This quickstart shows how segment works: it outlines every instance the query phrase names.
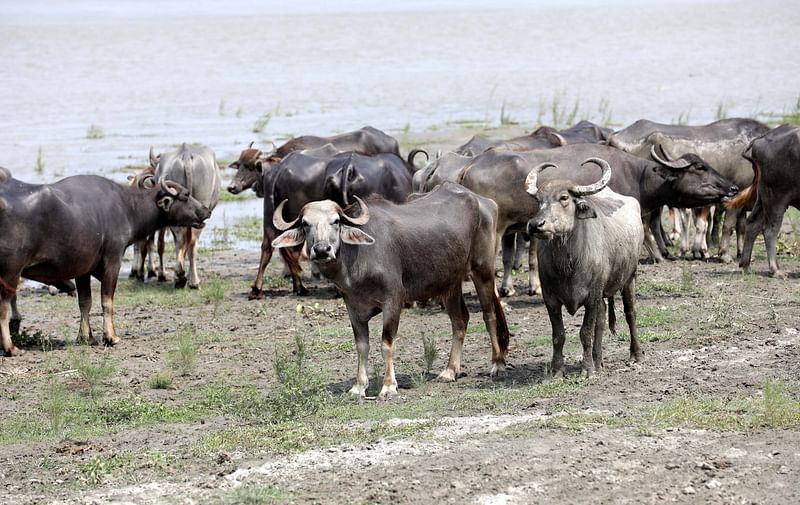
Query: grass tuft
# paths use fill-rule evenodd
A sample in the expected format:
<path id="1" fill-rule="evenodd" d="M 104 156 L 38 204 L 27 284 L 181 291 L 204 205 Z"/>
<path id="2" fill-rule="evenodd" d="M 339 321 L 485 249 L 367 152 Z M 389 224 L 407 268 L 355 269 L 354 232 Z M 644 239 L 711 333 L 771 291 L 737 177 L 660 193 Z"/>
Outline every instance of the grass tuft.
<path id="1" fill-rule="evenodd" d="M 173 368 L 177 371 L 180 376 L 186 376 L 190 374 L 195 364 L 198 357 L 198 353 L 194 341 L 194 328 L 190 326 L 184 326 L 178 330 L 176 334 L 177 340 L 177 348 L 169 353 L 169 360 Z"/>
<path id="2" fill-rule="evenodd" d="M 157 372 L 150 376 L 147 380 L 147 384 L 149 388 L 154 389 L 169 389 L 172 385 L 174 378 L 172 371 L 167 370 Z"/>
<path id="3" fill-rule="evenodd" d="M 80 346 L 79 350 L 70 352 L 68 359 L 71 367 L 77 370 L 79 376 L 87 388 L 91 398 L 97 398 L 101 392 L 99 387 L 107 381 L 117 370 L 117 363 L 111 358 L 109 354 L 105 354 L 99 362 L 95 362 L 92 358 L 92 353 L 88 346 Z"/>

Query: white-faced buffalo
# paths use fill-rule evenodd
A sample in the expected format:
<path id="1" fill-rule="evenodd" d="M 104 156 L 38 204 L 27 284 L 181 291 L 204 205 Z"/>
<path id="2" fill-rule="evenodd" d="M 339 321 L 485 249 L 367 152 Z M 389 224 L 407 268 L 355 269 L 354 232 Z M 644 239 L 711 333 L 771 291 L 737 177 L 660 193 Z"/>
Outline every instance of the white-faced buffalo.
<path id="1" fill-rule="evenodd" d="M 377 129 L 370 126 L 366 126 L 361 129 L 333 136 L 325 137 L 306 135 L 290 139 L 285 143 L 269 152 L 265 153 L 258 149 L 252 147 L 253 143 L 246 149 L 241 152 L 238 160 L 230 164 L 229 168 L 237 169 L 231 183 L 227 188 L 230 193 L 237 194 L 252 187 L 259 194 L 261 188 L 257 185 L 261 177 L 260 174 L 275 166 L 291 152 L 320 148 L 329 143 L 338 152 L 352 151 L 370 155 L 382 153 L 392 153 L 399 156 L 399 145 L 396 139 Z"/>
<path id="2" fill-rule="evenodd" d="M 150 163 L 155 173 L 156 180 L 163 180 L 176 182 L 188 190 L 189 194 L 212 211 L 218 203 L 221 186 L 221 179 L 213 150 L 207 147 L 184 144 L 175 150 L 155 155 L 151 145 L 150 154 Z M 182 288 L 186 286 L 187 280 L 184 265 L 185 259 L 188 255 L 189 267 L 188 286 L 194 289 L 200 288 L 200 281 L 197 271 L 197 256 L 200 231 L 189 227 L 182 228 L 173 226 L 171 230 L 175 242 L 176 254 L 176 270 L 175 287 Z M 163 234 L 159 240 L 158 250 L 161 272 L 163 276 Z"/>
<path id="3" fill-rule="evenodd" d="M 800 128 L 792 125 L 781 125 L 753 141 L 743 155 L 751 161 L 755 174 L 755 180 L 752 186 L 729 203 L 731 209 L 753 204 L 753 210 L 747 221 L 745 238 L 739 266 L 748 271 L 754 243 L 758 234 L 763 232 L 770 274 L 775 277 L 785 278 L 785 274 L 779 269 L 776 256 L 777 241 L 779 236 L 784 214 L 789 205 L 800 209 Z"/>
<path id="4" fill-rule="evenodd" d="M 545 168 L 557 169 L 552 163 L 544 163 L 531 170 L 526 181 L 526 191 L 536 199 L 538 211 L 527 224 L 528 233 L 540 239 L 537 252 L 539 264 L 543 296 L 552 327 L 553 355 L 551 368 L 554 375 L 562 376 L 564 372 L 563 346 L 565 341 L 565 331 L 562 315 L 562 306 L 573 316 L 581 306 L 585 309 L 580 335 L 583 351 L 582 372 L 586 375 L 603 368 L 602 341 L 605 328 L 606 300 L 621 290 L 625 315 L 631 338 L 630 348 L 631 358 L 639 361 L 643 358 L 637 336 L 635 306 L 635 274 L 644 233 L 641 223 L 640 206 L 636 199 L 618 194 L 606 187 L 612 177 L 611 167 L 603 159 L 589 158 L 581 164 L 594 163 L 602 166 L 602 175 L 599 181 L 583 186 L 569 180 L 551 180 L 537 184 L 537 175 Z"/>
<path id="5" fill-rule="evenodd" d="M 265 189 L 264 208 L 264 236 L 261 247 L 262 251 L 257 275 L 249 297 L 255 299 L 263 297 L 263 276 L 273 252 L 272 241 L 278 234 L 273 225 L 272 217 L 277 203 L 288 200 L 286 208 L 290 215 L 296 215 L 307 202 L 330 199 L 343 206 L 347 205 L 354 196 L 366 197 L 373 194 L 378 194 L 391 201 L 404 202 L 411 191 L 411 173 L 405 162 L 397 155 L 384 153 L 368 156 L 352 152 L 340 153 L 333 156 L 314 156 L 305 151 L 291 153 L 275 168 L 263 174 L 262 184 Z M 301 281 L 299 263 L 301 248 L 281 248 L 281 255 L 289 269 L 293 283 L 293 292 L 300 296 L 309 293 Z"/>
<path id="6" fill-rule="evenodd" d="M 21 277 L 57 286 L 70 278 L 76 281 L 81 316 L 79 339 L 95 343 L 89 323 L 91 303 L 90 276 L 100 279 L 103 316 L 103 342 L 110 346 L 120 341 L 113 326 L 113 299 L 123 254 L 127 246 L 165 226 L 202 227 L 211 212 L 180 185 L 167 181 L 157 185 L 152 178 L 145 178 L 140 187 L 124 186 L 99 176 L 77 175 L 52 184 L 32 185 L 9 177 L 0 186 L 0 269 L 0 334 L 5 355 L 13 355 L 18 352 L 11 339 L 10 321 L 14 320 L 17 328 L 20 316 L 16 308 L 16 290 Z"/>
<path id="7" fill-rule="evenodd" d="M 469 316 L 462 294 L 462 283 L 469 276 L 474 283 L 492 344 L 492 374 L 504 366 L 509 340 L 507 324 L 494 284 L 495 230 L 496 204 L 452 183 L 445 183 L 429 193 L 400 206 L 381 199 L 371 199 L 368 206 L 359 200 L 360 212 L 357 216 L 346 213 L 332 201 L 318 201 L 305 205 L 297 218 L 287 224 L 282 217 L 283 202 L 275 212 L 275 227 L 286 231 L 273 241 L 273 247 L 292 247 L 304 244 L 309 257 L 342 293 L 353 329 L 358 356 L 356 383 L 349 392 L 364 397 L 368 386 L 367 360 L 369 349 L 369 319 L 383 312 L 382 341 L 386 368 L 380 397 L 396 394 L 397 386 L 393 365 L 394 342 L 404 303 L 441 296 L 452 323 L 453 334 L 451 351 L 447 366 L 439 378 L 454 381 L 459 373 L 462 348 Z"/>
<path id="8" fill-rule="evenodd" d="M 608 141 L 609 145 L 647 159 L 654 159 L 657 155 L 666 158 L 669 154 L 678 157 L 688 154 L 695 154 L 708 166 L 712 167 L 742 189 L 749 187 L 753 180 L 753 171 L 748 162 L 742 158 L 742 153 L 752 140 L 767 132 L 769 127 L 755 120 L 743 118 L 730 118 L 704 125 L 690 126 L 661 124 L 646 120 L 640 120 L 612 135 Z M 728 246 L 733 229 L 743 232 L 745 214 L 737 209 L 727 212 L 719 244 L 719 256 L 724 263 L 732 260 L 728 250 Z M 697 230 L 693 251 L 695 257 L 707 257 L 705 234 L 708 225 L 707 220 L 708 212 L 698 213 Z M 737 234 L 737 255 L 741 252 L 743 233 Z M 688 248 L 688 237 L 684 232 L 684 239 L 681 249 L 684 254 Z"/>
<path id="9" fill-rule="evenodd" d="M 538 210 L 537 202 L 525 193 L 524 181 L 531 168 L 545 162 L 555 163 L 559 167 L 541 173 L 543 181 L 554 179 L 572 180 L 579 184 L 587 184 L 596 178 L 595 170 L 579 165 L 586 158 L 597 157 L 609 161 L 615 174 L 608 186 L 615 192 L 636 198 L 640 203 L 643 219 L 649 227 L 659 225 L 660 211 L 663 205 L 682 207 L 699 207 L 734 195 L 739 190 L 731 182 L 703 164 L 695 163 L 697 156 L 687 155 L 680 159 L 686 162 L 679 165 L 663 164 L 643 159 L 605 145 L 583 143 L 551 149 L 516 153 L 505 151 L 490 150 L 477 157 L 464 171 L 461 183 L 473 191 L 496 201 L 498 205 L 498 238 L 508 231 L 524 231 L 527 222 Z M 510 267 L 504 255 L 504 276 L 500 292 L 507 295 L 514 293 Z M 645 242 L 652 257 L 660 262 L 662 244 L 655 244 L 651 240 Z M 530 293 L 538 291 L 535 260 L 530 266 Z"/>

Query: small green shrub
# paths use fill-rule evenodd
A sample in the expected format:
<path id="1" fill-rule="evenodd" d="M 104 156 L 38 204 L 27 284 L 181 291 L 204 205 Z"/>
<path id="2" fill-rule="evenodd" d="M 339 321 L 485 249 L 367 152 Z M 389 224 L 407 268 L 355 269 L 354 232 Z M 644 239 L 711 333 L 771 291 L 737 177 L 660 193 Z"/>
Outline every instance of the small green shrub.
<path id="1" fill-rule="evenodd" d="M 167 370 L 163 370 L 155 373 L 148 378 L 147 383 L 148 387 L 152 389 L 169 389 L 171 386 L 174 378 L 173 373 Z"/>
<path id="2" fill-rule="evenodd" d="M 276 353 L 273 365 L 278 382 L 277 386 L 271 393 L 268 399 L 268 404 L 272 418 L 276 421 L 282 421 L 302 418 L 316 413 L 330 397 L 323 374 L 316 368 L 306 366 L 306 345 L 302 335 L 295 335 L 295 348 L 292 354 L 280 354 Z"/>
<path id="3" fill-rule="evenodd" d="M 428 335 L 423 335 L 422 339 L 423 341 L 423 355 L 425 367 L 424 370 L 425 375 L 430 373 L 433 367 L 433 365 L 438 356 L 439 352 L 436 343 L 435 337 Z"/>
<path id="4" fill-rule="evenodd" d="M 43 399 L 40 405 L 41 410 L 49 421 L 51 433 L 58 438 L 61 438 L 67 421 L 68 399 L 68 395 L 67 390 L 63 383 L 54 381 L 48 385 Z"/>
<path id="5" fill-rule="evenodd" d="M 77 370 L 78 375 L 88 388 L 89 394 L 92 398 L 96 398 L 100 392 L 99 387 L 109 379 L 117 370 L 117 363 L 106 353 L 98 363 L 94 362 L 90 348 L 87 346 L 80 346 L 79 350 L 71 352 L 68 358 L 71 367 Z"/>
<path id="6" fill-rule="evenodd" d="M 177 340 L 177 348 L 169 353 L 168 358 L 172 367 L 177 371 L 179 376 L 186 376 L 190 374 L 195 364 L 198 357 L 198 353 L 194 341 L 194 329 L 190 326 L 184 326 L 178 330 L 176 334 Z"/>

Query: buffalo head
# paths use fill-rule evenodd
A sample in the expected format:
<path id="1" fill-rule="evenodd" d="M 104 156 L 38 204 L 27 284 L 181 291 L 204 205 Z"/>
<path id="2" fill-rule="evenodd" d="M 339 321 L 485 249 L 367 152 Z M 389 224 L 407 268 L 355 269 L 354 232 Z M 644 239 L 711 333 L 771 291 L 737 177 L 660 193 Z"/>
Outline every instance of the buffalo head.
<path id="1" fill-rule="evenodd" d="M 543 163 L 532 169 L 526 179 L 526 191 L 538 201 L 538 212 L 527 224 L 527 233 L 542 239 L 551 239 L 557 236 L 568 234 L 575 226 L 575 220 L 595 218 L 597 214 L 594 204 L 585 198 L 601 191 L 606 187 L 611 177 L 611 169 L 609 163 L 599 158 L 589 158 L 582 162 L 581 166 L 591 163 L 595 163 L 602 168 L 602 175 L 598 181 L 589 185 L 576 185 L 573 181 L 563 180 L 548 181 L 537 188 L 537 174 L 548 167 L 557 168 L 555 164 L 548 162 Z"/>
<path id="2" fill-rule="evenodd" d="M 241 152 L 239 158 L 235 161 L 228 165 L 228 167 L 236 170 L 230 185 L 226 189 L 232 194 L 238 194 L 247 189 L 253 189 L 259 197 L 263 197 L 263 189 L 260 185 L 263 172 L 274 164 L 279 163 L 281 160 L 272 153 L 264 153 L 260 150 L 252 147 L 254 142 L 251 142 L 250 146 Z"/>
<path id="3" fill-rule="evenodd" d="M 330 200 L 317 201 L 306 204 L 302 209 L 298 217 L 290 222 L 284 221 L 282 213 L 286 199 L 275 210 L 273 216 L 273 223 L 275 228 L 284 232 L 272 241 L 272 246 L 276 248 L 298 246 L 305 243 L 306 253 L 312 261 L 321 263 L 332 262 L 336 260 L 342 242 L 353 245 L 370 245 L 374 243 L 374 238 L 358 228 L 369 220 L 369 211 L 365 203 L 355 195 L 361 210 L 360 215 L 353 217 L 347 216 L 339 205 Z"/>
<path id="4" fill-rule="evenodd" d="M 736 195 L 740 191 L 737 186 L 718 172 L 710 165 L 697 155 L 693 153 L 687 153 L 676 159 L 669 155 L 663 146 L 659 144 L 657 149 L 656 145 L 651 145 L 650 156 L 659 164 L 654 170 L 671 183 L 683 207 L 697 207 L 729 199 Z"/>
<path id="5" fill-rule="evenodd" d="M 162 180 L 159 185 L 156 202 L 165 224 L 169 226 L 190 226 L 196 228 L 201 228 L 205 225 L 205 221 L 211 216 L 211 211 L 204 205 L 192 196 L 186 188 L 172 181 Z M 156 187 L 152 177 L 143 179 L 142 187 Z"/>

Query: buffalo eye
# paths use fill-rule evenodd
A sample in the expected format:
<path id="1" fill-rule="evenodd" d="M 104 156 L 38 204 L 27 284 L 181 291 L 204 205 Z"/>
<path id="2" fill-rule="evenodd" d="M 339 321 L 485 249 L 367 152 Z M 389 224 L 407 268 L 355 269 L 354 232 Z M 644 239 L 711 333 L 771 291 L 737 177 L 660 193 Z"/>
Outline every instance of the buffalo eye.
<path id="1" fill-rule="evenodd" d="M 338 226 L 340 222 L 340 218 L 337 216 L 331 221 L 331 225 L 336 226 Z"/>
<path id="2" fill-rule="evenodd" d="M 564 194 L 559 197 L 559 201 L 563 204 L 561 205 L 566 205 L 570 199 L 570 196 L 565 194 Z"/>
<path id="3" fill-rule="evenodd" d="M 310 226 L 310 225 L 304 218 L 301 222 L 302 227 L 305 228 L 309 228 Z"/>

